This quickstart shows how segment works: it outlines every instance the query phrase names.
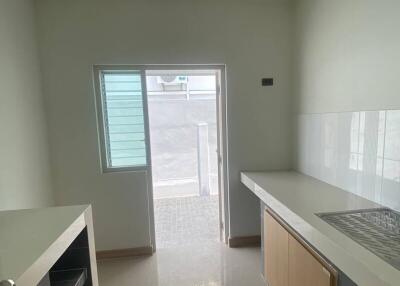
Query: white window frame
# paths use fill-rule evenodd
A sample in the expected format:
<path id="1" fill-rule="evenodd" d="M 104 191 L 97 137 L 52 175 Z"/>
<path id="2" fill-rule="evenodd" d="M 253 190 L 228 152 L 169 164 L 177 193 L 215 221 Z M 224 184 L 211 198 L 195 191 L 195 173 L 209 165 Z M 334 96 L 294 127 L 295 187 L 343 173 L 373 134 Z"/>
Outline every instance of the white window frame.
<path id="1" fill-rule="evenodd" d="M 148 108 L 145 66 L 135 65 L 95 65 L 93 68 L 95 97 L 95 101 L 97 120 L 98 138 L 100 153 L 101 169 L 102 173 L 121 172 L 147 171 L 151 170 L 150 136 Z M 131 166 L 115 167 L 109 166 L 108 153 L 106 141 L 107 132 L 106 129 L 104 113 L 104 98 L 103 89 L 101 88 L 103 72 L 127 72 L 129 71 L 140 73 L 142 90 L 144 123 L 146 158 L 146 164 L 139 166 Z"/>

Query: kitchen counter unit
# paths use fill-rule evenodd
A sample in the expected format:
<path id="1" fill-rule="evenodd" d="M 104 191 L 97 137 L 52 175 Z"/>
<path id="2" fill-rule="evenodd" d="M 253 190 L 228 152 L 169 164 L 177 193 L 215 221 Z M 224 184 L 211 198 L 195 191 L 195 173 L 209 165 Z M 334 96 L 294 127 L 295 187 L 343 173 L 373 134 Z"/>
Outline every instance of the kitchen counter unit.
<path id="1" fill-rule="evenodd" d="M 88 271 L 89 283 L 84 285 L 98 286 L 93 234 L 91 206 L 69 206 L 67 207 L 57 207 L 34 209 L 4 211 L 0 211 L 0 281 L 7 280 L 12 280 L 18 286 L 28 286 L 37 285 L 49 272 L 55 265 L 60 269 L 65 265 L 65 261 L 70 260 L 61 261 L 63 256 L 72 244 L 74 246 L 70 253 L 75 257 L 83 258 L 86 262 L 85 267 Z"/>
<path id="2" fill-rule="evenodd" d="M 334 267 L 338 269 L 349 277 L 352 281 L 361 286 L 398 286 L 400 282 L 400 272 L 384 261 L 348 237 L 331 226 L 314 214 L 319 213 L 343 211 L 383 207 L 382 206 L 361 197 L 305 175 L 295 172 L 241 172 L 241 181 L 267 206 L 271 209 L 311 246 L 332 263 Z"/>

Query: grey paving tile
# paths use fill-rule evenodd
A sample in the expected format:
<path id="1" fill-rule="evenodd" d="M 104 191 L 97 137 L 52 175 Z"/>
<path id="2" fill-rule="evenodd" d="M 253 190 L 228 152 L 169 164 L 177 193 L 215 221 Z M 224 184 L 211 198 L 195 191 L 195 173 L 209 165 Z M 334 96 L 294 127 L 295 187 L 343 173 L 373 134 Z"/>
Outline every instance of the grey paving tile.
<path id="1" fill-rule="evenodd" d="M 218 201 L 218 196 L 213 195 L 206 197 L 201 197 L 197 196 L 162 199 L 157 199 L 154 201 L 155 215 L 156 241 L 158 249 L 163 248 L 169 248 L 189 244 L 196 242 L 219 241 L 219 224 Z"/>

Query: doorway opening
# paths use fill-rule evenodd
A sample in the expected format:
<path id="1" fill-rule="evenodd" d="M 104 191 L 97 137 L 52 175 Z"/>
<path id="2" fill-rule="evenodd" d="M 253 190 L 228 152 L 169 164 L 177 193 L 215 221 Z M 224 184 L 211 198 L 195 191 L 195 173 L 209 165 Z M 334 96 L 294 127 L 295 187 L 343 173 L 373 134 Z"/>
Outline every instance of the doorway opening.
<path id="1" fill-rule="evenodd" d="M 157 248 L 171 248 L 198 242 L 219 241 L 223 236 L 223 205 L 222 154 L 221 93 L 221 69 L 205 69 L 200 66 L 193 69 L 146 69 L 146 81 L 151 157 L 155 237 Z"/>

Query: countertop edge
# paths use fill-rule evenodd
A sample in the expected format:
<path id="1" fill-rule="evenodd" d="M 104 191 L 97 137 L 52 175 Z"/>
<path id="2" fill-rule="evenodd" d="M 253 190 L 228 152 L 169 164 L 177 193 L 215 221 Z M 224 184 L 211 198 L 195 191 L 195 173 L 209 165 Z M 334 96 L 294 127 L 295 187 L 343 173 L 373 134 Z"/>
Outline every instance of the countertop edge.
<path id="1" fill-rule="evenodd" d="M 372 286 L 380 285 L 385 286 L 394 286 L 399 284 L 383 281 L 380 277 L 381 273 L 372 273 L 367 267 L 347 253 L 345 251 L 341 246 L 337 244 L 330 238 L 312 226 L 312 224 L 308 222 L 294 212 L 282 202 L 281 202 L 270 194 L 266 189 L 259 185 L 251 178 L 251 174 L 255 174 L 259 175 L 266 174 L 282 173 L 291 174 L 294 176 L 303 176 L 325 184 L 326 183 L 294 171 L 279 172 L 273 171 L 275 172 L 241 172 L 241 182 L 257 196 L 261 200 L 272 209 L 297 233 L 306 240 L 307 243 L 318 251 L 329 260 L 330 260 L 333 265 L 338 268 L 357 284 L 359 285 Z M 339 251 L 347 259 L 341 259 L 342 261 L 332 258 L 328 253 L 334 251 Z M 310 239 L 315 241 L 318 239 L 323 240 L 326 245 L 330 245 L 329 251 L 326 249 L 321 249 L 320 245 L 313 243 Z M 314 235 L 319 236 L 311 239 L 301 230 L 313 228 Z M 345 267 L 350 267 L 354 271 L 346 271 Z M 335 188 L 334 186 L 330 185 L 330 187 Z M 336 189 L 344 191 L 338 188 Z"/>
<path id="2" fill-rule="evenodd" d="M 48 271 L 57 261 L 62 255 L 74 240 L 86 226 L 85 216 L 87 212 L 91 211 L 91 205 L 82 205 L 84 208 L 80 214 L 64 231 L 37 259 L 32 265 L 21 274 L 14 282 L 19 286 L 27 286 L 34 285 L 38 284 Z"/>

